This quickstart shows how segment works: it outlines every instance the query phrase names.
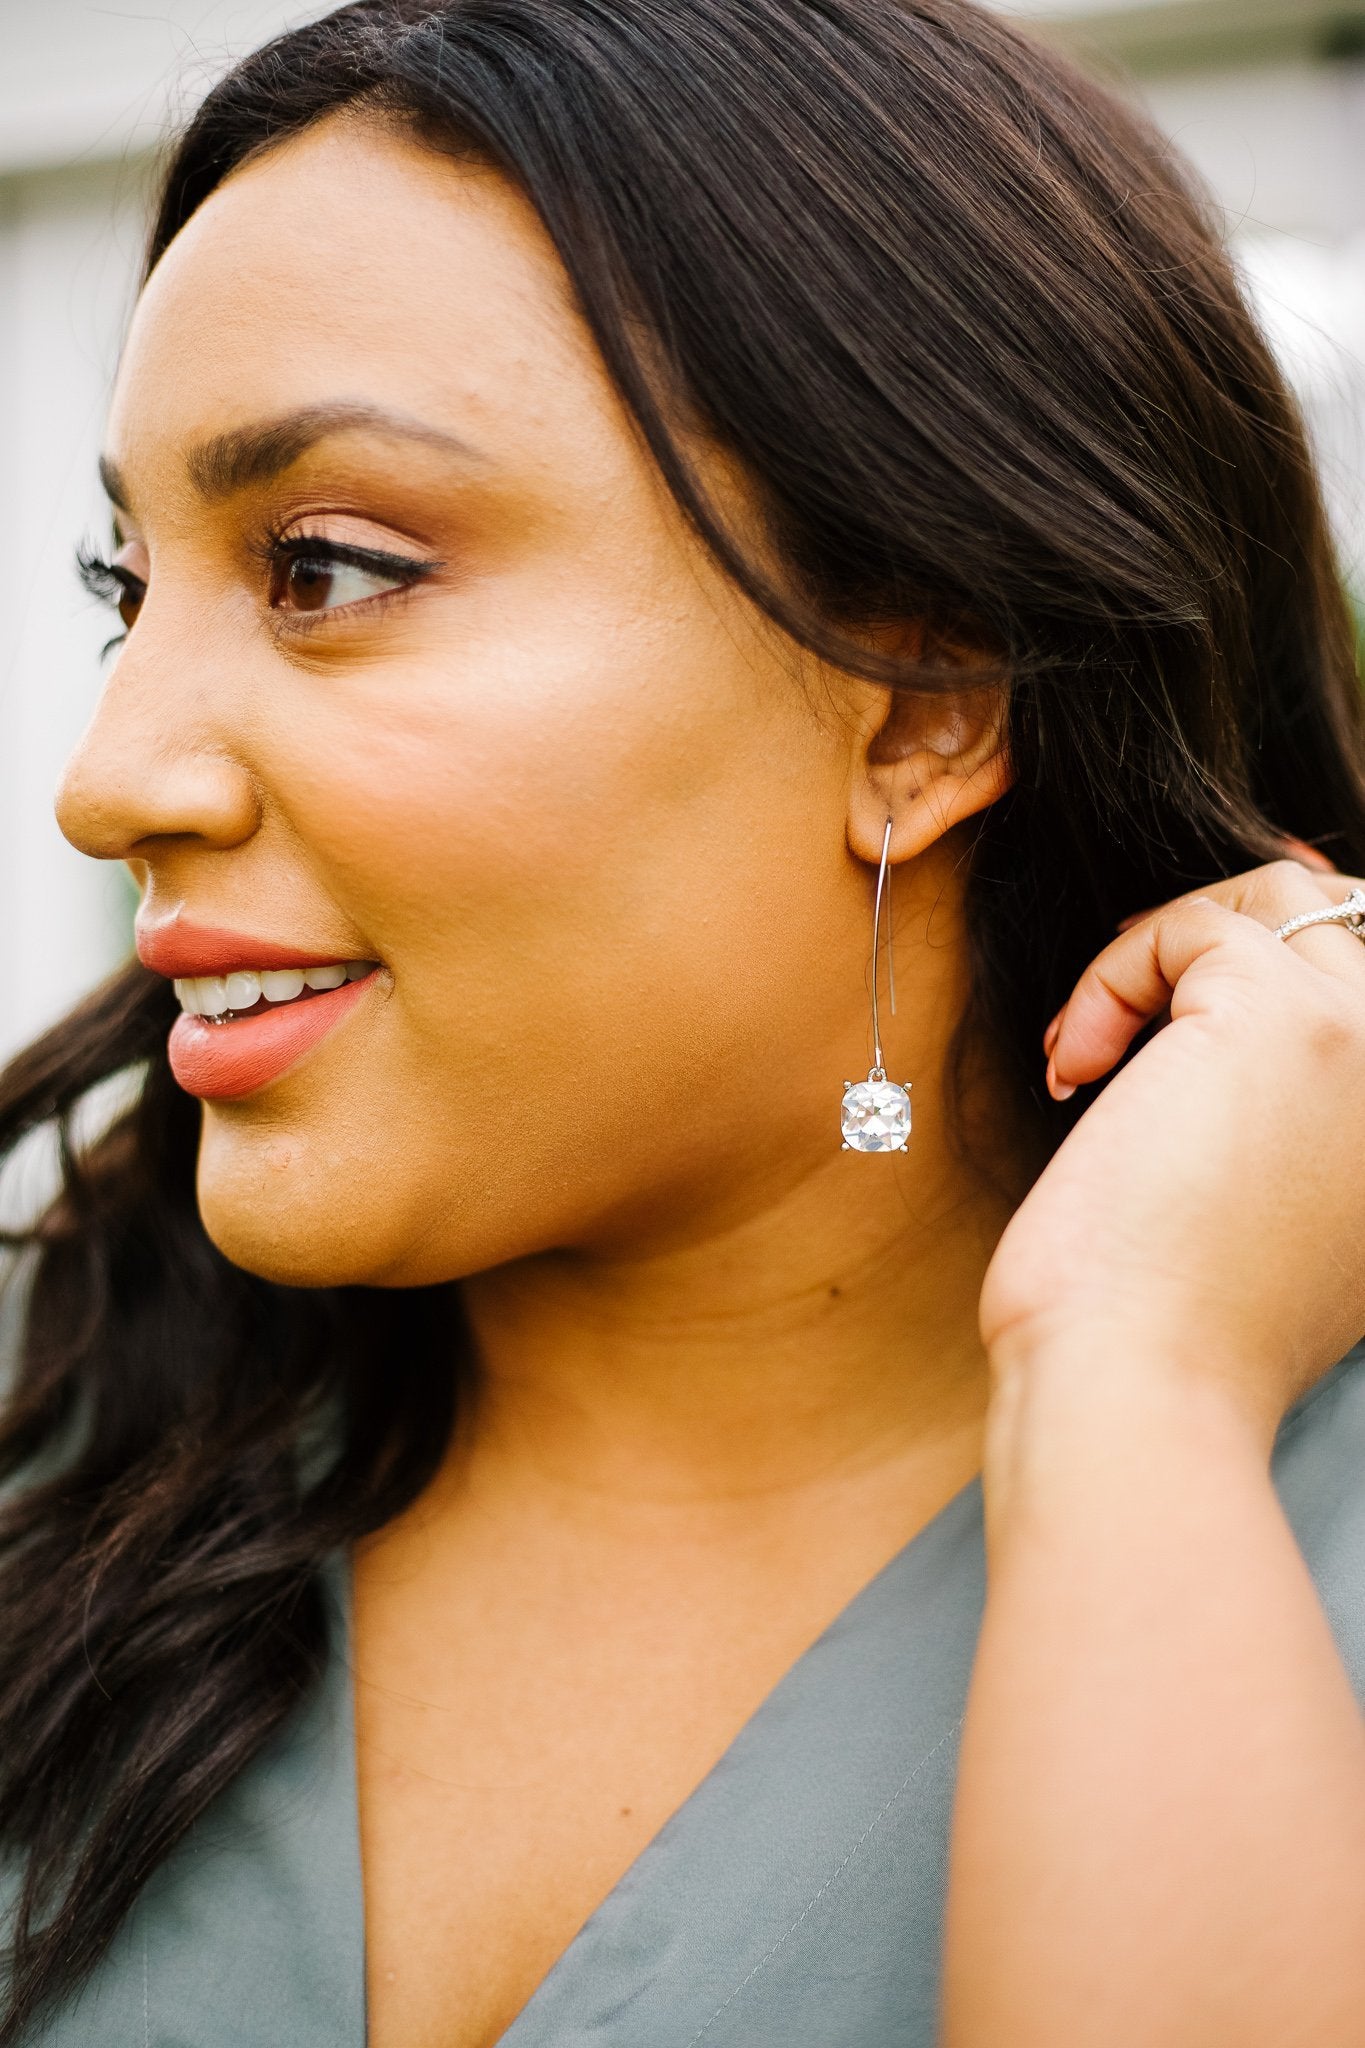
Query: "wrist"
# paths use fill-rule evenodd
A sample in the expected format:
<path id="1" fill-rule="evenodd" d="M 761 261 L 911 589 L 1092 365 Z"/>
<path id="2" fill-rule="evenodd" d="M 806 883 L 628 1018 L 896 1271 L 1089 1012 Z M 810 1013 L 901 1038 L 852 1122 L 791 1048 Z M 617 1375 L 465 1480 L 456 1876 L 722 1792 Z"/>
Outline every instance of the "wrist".
<path id="1" fill-rule="evenodd" d="M 1081 1407 L 1097 1413 L 1135 1409 L 1224 1417 L 1264 1445 L 1267 1456 L 1291 1395 L 1284 1373 L 1271 1373 L 1249 1347 L 1231 1355 L 1212 1341 L 1177 1342 L 1147 1335 L 1130 1322 L 1097 1321 L 1048 1329 L 1031 1328 L 1003 1333 L 987 1347 L 993 1400 L 1006 1413 L 1037 1417 L 1043 1409 Z"/>
<path id="2" fill-rule="evenodd" d="M 1139 1477 L 1144 1485 L 1182 1466 L 1192 1475 L 1225 1463 L 1252 1464 L 1266 1475 L 1281 1412 L 1254 1379 L 1201 1352 L 1188 1355 L 1173 1347 L 1144 1346 L 1130 1332 L 1098 1327 L 998 1343 L 990 1351 L 992 1389 L 986 1429 L 984 1485 L 997 1506 L 1057 1495 L 1079 1483 L 1104 1489 Z"/>

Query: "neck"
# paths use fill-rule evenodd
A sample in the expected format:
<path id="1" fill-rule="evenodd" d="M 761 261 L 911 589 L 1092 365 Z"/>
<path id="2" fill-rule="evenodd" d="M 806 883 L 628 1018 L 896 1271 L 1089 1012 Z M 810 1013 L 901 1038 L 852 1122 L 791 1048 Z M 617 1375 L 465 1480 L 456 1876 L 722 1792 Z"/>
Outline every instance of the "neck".
<path id="1" fill-rule="evenodd" d="M 480 1398 L 453 1460 L 461 1468 L 482 1453 L 534 1470 L 538 1484 L 622 1501 L 752 1503 L 838 1486 L 870 1468 L 923 1459 L 965 1480 L 978 1470 L 988 1381 L 976 1320 L 981 1281 L 1012 1204 L 959 1161 L 929 1106 L 942 1095 L 927 1090 L 926 1112 L 903 1161 L 839 1153 L 760 1212 L 676 1248 L 639 1257 L 542 1256 L 479 1275 L 464 1289 L 481 1367 Z"/>

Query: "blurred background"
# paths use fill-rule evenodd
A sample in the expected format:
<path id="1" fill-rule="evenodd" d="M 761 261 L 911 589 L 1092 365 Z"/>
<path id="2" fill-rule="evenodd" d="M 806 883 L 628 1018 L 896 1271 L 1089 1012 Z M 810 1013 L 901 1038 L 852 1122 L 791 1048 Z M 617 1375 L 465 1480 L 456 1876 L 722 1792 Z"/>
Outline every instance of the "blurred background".
<path id="1" fill-rule="evenodd" d="M 78 539 L 106 533 L 103 504 L 93 478 L 108 390 L 130 302 L 157 146 L 232 58 L 282 27 L 327 10 L 272 0 L 142 0 L 102 6 L 86 0 L 0 0 L 0 547 L 8 591 L 0 613 L 0 875 L 0 1062 L 58 1016 L 128 950 L 132 896 L 121 873 L 79 857 L 59 836 L 50 809 L 56 777 L 94 702 L 108 620 L 77 588 L 70 565 Z M 1365 592 L 1365 15 L 1311 0 L 1011 0 L 1008 8 L 1140 97 L 1211 187 L 1264 322 L 1299 390 L 1315 435 L 1348 577 Z"/>

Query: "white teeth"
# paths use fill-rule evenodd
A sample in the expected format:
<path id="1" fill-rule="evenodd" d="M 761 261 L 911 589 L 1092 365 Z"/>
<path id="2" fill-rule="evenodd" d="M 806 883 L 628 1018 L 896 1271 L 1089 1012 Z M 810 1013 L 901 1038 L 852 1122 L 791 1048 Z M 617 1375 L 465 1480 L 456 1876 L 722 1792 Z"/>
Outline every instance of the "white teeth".
<path id="1" fill-rule="evenodd" d="M 301 969 L 269 970 L 238 969 L 227 975 L 177 979 L 173 985 L 184 1014 L 220 1018 L 255 1008 L 263 996 L 268 1003 L 280 1004 L 297 999 L 306 989 L 322 992 L 334 990 L 349 982 L 362 980 L 375 970 L 375 961 L 350 961 Z"/>
<path id="2" fill-rule="evenodd" d="M 262 979 L 260 974 L 252 971 L 237 971 L 226 976 L 226 1007 L 232 1011 L 243 1011 L 254 1007 L 260 1000 L 262 989 Z"/>
<path id="3" fill-rule="evenodd" d="M 318 991 L 329 991 L 342 986 L 346 980 L 346 965 L 342 963 L 304 969 L 304 982 L 311 989 Z"/>
<path id="4" fill-rule="evenodd" d="M 280 1003 L 289 1001 L 301 994 L 305 983 L 303 969 L 264 970 L 260 977 L 262 992 L 268 1001 Z"/>

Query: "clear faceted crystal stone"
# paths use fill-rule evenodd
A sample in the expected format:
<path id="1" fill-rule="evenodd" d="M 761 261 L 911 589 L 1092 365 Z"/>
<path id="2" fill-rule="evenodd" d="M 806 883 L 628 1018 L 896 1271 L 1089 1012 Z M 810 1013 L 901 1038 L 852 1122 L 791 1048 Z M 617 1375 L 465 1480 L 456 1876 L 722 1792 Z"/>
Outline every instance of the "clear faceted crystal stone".
<path id="1" fill-rule="evenodd" d="M 870 1079 L 847 1087 L 843 1100 L 841 1121 L 844 1140 L 851 1149 L 872 1152 L 903 1148 L 911 1128 L 911 1104 L 906 1088 L 886 1080 Z"/>

